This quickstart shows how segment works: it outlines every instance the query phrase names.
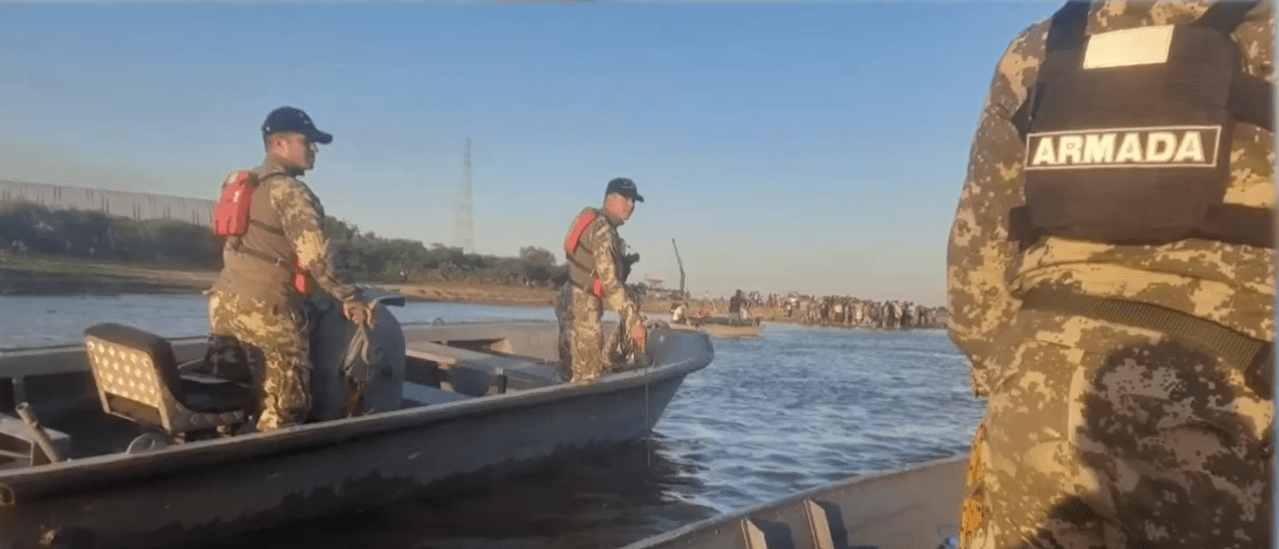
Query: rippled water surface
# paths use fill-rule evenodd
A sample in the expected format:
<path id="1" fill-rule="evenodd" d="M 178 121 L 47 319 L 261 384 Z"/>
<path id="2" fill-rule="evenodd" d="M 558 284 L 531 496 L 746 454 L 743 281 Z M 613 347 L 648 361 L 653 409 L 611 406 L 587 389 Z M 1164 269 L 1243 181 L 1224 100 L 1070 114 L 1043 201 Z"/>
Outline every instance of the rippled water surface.
<path id="1" fill-rule="evenodd" d="M 582 453 L 526 477 L 497 480 L 483 490 L 442 501 L 413 502 L 346 517 L 324 519 L 244 536 L 227 547 L 532 548 L 566 547 L 601 548 L 617 546 L 719 513 L 758 504 L 852 474 L 892 468 L 964 452 L 982 407 L 969 393 L 966 363 L 942 331 L 876 332 L 766 324 L 763 338 L 755 340 L 713 340 L 717 356 L 711 366 L 687 378 L 647 444 L 605 452 Z M 200 334 L 206 329 L 204 302 L 199 296 L 125 296 L 117 298 L 82 297 L 0 297 L 0 348 L 75 342 L 86 325 L 107 320 L 125 321 L 167 336 Z M 393 309 L 402 322 L 445 320 L 554 319 L 551 309 L 424 303 Z"/>

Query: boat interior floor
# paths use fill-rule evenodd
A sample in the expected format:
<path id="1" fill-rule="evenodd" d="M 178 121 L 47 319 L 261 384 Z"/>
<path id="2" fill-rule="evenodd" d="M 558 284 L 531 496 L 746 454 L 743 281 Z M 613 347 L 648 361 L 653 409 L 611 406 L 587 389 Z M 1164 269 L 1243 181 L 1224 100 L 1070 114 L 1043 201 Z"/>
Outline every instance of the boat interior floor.
<path id="1" fill-rule="evenodd" d="M 152 429 L 130 420 L 103 413 L 97 397 L 89 395 L 79 398 L 62 398 L 55 401 L 47 401 L 32 407 L 36 412 L 40 429 L 53 445 L 61 459 L 80 459 L 102 455 L 125 452 L 132 441 Z M 50 462 L 23 420 L 9 413 L 0 413 L 0 470 L 19 468 Z"/>
<path id="2" fill-rule="evenodd" d="M 85 332 L 85 353 L 89 367 L 50 367 L 50 374 L 30 375 L 13 382 L 22 384 L 21 397 L 16 389 L 9 405 L 0 404 L 0 470 L 51 462 L 41 445 L 53 445 L 56 459 L 79 458 L 144 449 L 155 446 L 243 433 L 256 400 L 250 383 L 209 375 L 211 369 L 199 358 L 180 363 L 169 340 L 132 327 L 108 323 L 89 327 Z M 497 351 L 474 341 L 423 341 L 412 339 L 406 342 L 402 409 L 434 405 L 562 384 L 559 364 L 549 360 Z M 34 416 L 35 427 L 23 419 L 14 405 L 19 399 Z M 187 359 L 204 355 L 204 345 L 183 347 Z"/>

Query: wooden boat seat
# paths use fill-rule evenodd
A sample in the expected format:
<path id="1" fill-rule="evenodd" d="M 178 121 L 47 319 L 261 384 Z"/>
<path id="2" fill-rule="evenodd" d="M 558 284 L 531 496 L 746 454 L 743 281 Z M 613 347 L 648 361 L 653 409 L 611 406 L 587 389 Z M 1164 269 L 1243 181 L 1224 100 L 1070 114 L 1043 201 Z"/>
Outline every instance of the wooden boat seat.
<path id="1" fill-rule="evenodd" d="M 426 359 L 440 364 L 442 369 L 448 371 L 448 381 L 454 392 L 472 396 L 481 396 L 504 393 L 510 390 L 523 390 L 551 386 L 559 383 L 557 371 L 553 366 L 518 357 L 502 356 L 429 342 L 415 342 L 407 352 L 409 356 Z"/>
<path id="2" fill-rule="evenodd" d="M 86 352 L 103 409 L 107 413 L 142 424 L 159 428 L 171 436 L 243 422 L 253 402 L 251 389 L 245 384 L 197 374 L 180 375 L 171 344 L 163 338 L 136 328 L 113 323 L 102 323 L 85 329 Z"/>
<path id="3" fill-rule="evenodd" d="M 471 396 L 426 385 L 405 381 L 403 385 L 403 400 L 402 407 L 406 408 L 442 404 L 472 399 Z"/>

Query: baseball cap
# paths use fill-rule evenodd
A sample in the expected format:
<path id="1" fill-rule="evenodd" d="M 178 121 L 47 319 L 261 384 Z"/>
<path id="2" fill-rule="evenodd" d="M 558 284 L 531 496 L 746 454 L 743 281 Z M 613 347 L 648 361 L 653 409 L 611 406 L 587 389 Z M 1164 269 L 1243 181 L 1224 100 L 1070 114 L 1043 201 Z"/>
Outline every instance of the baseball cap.
<path id="1" fill-rule="evenodd" d="M 635 184 L 630 178 L 615 178 L 609 181 L 605 194 L 616 193 L 625 196 L 639 202 L 644 202 L 644 198 L 638 192 Z"/>
<path id="2" fill-rule="evenodd" d="M 280 132 L 295 132 L 306 136 L 315 143 L 327 144 L 332 141 L 333 136 L 317 129 L 308 115 L 303 111 L 294 107 L 284 106 L 276 109 L 269 114 L 262 127 L 263 135 Z"/>

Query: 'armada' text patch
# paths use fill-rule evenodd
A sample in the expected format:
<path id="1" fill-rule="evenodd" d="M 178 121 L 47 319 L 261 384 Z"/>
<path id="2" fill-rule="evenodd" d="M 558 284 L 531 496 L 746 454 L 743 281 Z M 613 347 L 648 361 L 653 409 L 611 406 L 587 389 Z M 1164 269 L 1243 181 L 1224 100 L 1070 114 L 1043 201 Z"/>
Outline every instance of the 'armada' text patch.
<path id="1" fill-rule="evenodd" d="M 1178 168 L 1182 167 L 1211 168 L 1216 166 L 1222 128 L 1218 126 L 1162 126 L 1158 127 L 1076 130 L 1032 133 L 1028 135 L 1025 162 L 1025 170 L 1113 168 Z"/>

